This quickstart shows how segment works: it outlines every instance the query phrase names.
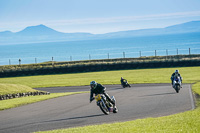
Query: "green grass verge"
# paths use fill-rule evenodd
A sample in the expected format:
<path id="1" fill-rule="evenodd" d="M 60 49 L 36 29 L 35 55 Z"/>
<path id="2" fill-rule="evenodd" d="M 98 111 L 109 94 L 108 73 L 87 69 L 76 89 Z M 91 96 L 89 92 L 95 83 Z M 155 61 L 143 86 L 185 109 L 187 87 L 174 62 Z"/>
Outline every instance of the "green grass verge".
<path id="1" fill-rule="evenodd" d="M 54 98 L 62 96 L 72 95 L 73 94 L 87 93 L 89 92 L 70 92 L 66 93 L 52 93 L 49 95 L 43 95 L 33 96 L 25 97 L 17 98 L 6 100 L 1 100 L 0 103 L 1 107 L 0 105 L 0 110 L 3 110 L 16 107 L 23 105 L 37 102 L 45 100 Z"/>
<path id="2" fill-rule="evenodd" d="M 180 72 L 183 78 L 183 83 L 193 83 L 199 80 L 200 70 L 200 67 L 179 67 L 177 68 L 170 68 L 148 69 L 144 69 L 128 70 L 114 71 L 92 72 L 85 73 L 65 74 L 50 75 L 36 76 L 19 77 L 5 78 L 0 78 L 0 83 L 19 84 L 21 84 L 29 86 L 33 88 L 44 87 L 65 86 L 76 86 L 89 85 L 90 81 L 94 80 L 105 85 L 108 84 L 120 84 L 120 78 L 122 77 L 126 78 L 129 82 L 130 83 L 169 83 L 172 81 L 170 80 L 171 74 L 176 70 L 174 69 L 179 69 Z"/>
<path id="3" fill-rule="evenodd" d="M 193 91 L 196 93 L 200 95 L 200 82 L 195 83 L 192 87 Z M 199 78 L 200 78 L 200 77 L 199 76 Z"/>
<path id="4" fill-rule="evenodd" d="M 9 84 L 4 84 L 0 83 L 0 95 L 11 94 L 22 93 L 31 92 L 35 92 L 38 90 L 33 89 L 30 87 L 23 85 Z"/>

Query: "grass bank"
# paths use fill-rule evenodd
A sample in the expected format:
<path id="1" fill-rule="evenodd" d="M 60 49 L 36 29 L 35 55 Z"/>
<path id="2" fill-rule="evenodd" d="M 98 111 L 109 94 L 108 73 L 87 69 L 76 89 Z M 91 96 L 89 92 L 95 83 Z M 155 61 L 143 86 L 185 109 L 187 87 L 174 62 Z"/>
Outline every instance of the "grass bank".
<path id="1" fill-rule="evenodd" d="M 23 105 L 24 105 L 37 102 L 42 101 L 49 99 L 55 98 L 57 97 L 70 95 L 75 94 L 86 93 L 88 92 L 70 92 L 66 93 L 53 93 L 49 95 L 45 95 L 33 96 L 25 97 L 17 98 L 13 99 L 5 100 L 0 101 L 0 110 L 3 110 L 16 107 Z"/>
<path id="2" fill-rule="evenodd" d="M 31 92 L 35 92 L 38 90 L 33 89 L 30 87 L 23 85 L 10 84 L 6 84 L 0 83 L 0 95 L 11 94 L 22 93 Z"/>
<path id="3" fill-rule="evenodd" d="M 33 88 L 46 87 L 67 86 L 78 86 L 89 85 L 90 81 L 94 80 L 105 85 L 108 84 L 120 84 L 120 78 L 122 77 L 126 78 L 129 82 L 130 83 L 134 84 L 141 83 L 169 83 L 172 81 L 170 80 L 171 74 L 176 70 L 174 69 L 179 69 L 180 72 L 183 78 L 183 83 L 194 83 L 198 81 L 199 80 L 200 82 L 199 74 L 200 76 L 200 67 L 178 67 L 176 68 L 170 68 L 148 69 L 143 69 L 125 70 L 113 71 L 91 72 L 86 73 L 64 74 L 57 74 L 53 75 L 35 76 L 18 77 L 6 78 L 0 78 L 0 83 L 16 84 L 20 84 L 28 86 Z"/>
<path id="4" fill-rule="evenodd" d="M 67 93 L 53 93 L 49 95 L 42 95 L 32 96 L 16 98 L 12 99 L 4 100 L 0 100 L 0 110 L 3 110 L 12 108 L 17 107 L 19 106 L 28 104 L 41 101 L 58 97 L 62 96 L 73 95 L 71 94 L 87 93 L 85 92 L 71 92 Z M 0 95 L 13 94 L 21 93 L 34 92 L 39 91 L 31 88 L 25 85 L 13 84 L 6 84 L 0 83 Z"/>
<path id="5" fill-rule="evenodd" d="M 148 57 L 130 58 L 106 59 L 94 60 L 77 61 L 61 62 L 53 62 L 55 61 L 50 62 L 35 64 L 18 65 L 14 65 L 0 66 L 0 77 L 12 77 L 21 76 L 46 75 L 51 74 L 72 73 L 89 72 L 115 70 L 120 70 L 142 68 L 158 68 L 176 66 L 200 66 L 200 54 L 194 55 L 195 54 L 189 55 L 182 55 L 160 56 L 150 56 Z"/>

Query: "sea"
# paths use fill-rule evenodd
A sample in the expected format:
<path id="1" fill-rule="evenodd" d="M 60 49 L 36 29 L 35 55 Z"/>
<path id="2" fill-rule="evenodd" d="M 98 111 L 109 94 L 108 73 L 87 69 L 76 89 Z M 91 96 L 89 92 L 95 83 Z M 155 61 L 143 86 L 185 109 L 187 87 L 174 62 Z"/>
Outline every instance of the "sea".
<path id="1" fill-rule="evenodd" d="M 45 62 L 52 61 L 77 61 L 82 60 L 103 59 L 126 58 L 132 58 L 144 56 L 157 56 L 189 54 L 200 54 L 200 32 L 198 33 L 190 33 L 180 34 L 166 35 L 146 36 L 136 37 L 122 38 L 94 40 L 72 41 L 56 42 L 36 43 L 22 44 L 4 45 L 0 45 L 0 65 L 6 65 L 27 64 L 40 63 Z"/>

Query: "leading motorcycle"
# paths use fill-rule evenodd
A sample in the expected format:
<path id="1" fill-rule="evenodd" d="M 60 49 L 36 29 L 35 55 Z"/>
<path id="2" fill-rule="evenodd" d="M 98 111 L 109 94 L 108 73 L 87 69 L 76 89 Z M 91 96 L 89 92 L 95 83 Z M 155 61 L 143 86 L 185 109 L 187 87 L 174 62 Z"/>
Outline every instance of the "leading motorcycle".
<path id="1" fill-rule="evenodd" d="M 173 81 L 173 87 L 177 93 L 179 93 L 181 86 L 181 82 L 180 77 L 175 77 Z"/>
<path id="2" fill-rule="evenodd" d="M 104 94 L 99 94 L 95 96 L 95 99 L 97 103 L 97 106 L 99 106 L 102 112 L 107 115 L 111 112 L 116 113 L 118 112 L 117 108 L 114 108 L 114 105 L 109 101 L 108 100 Z M 111 98 L 111 101 L 112 99 L 115 103 L 116 101 L 114 97 L 113 95 Z"/>

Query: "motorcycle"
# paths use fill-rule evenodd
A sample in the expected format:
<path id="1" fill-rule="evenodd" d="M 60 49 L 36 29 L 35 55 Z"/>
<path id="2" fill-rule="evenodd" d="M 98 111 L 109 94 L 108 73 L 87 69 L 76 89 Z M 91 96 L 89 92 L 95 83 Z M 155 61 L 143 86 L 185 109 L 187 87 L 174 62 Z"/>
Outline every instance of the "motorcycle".
<path id="1" fill-rule="evenodd" d="M 107 115 L 111 112 L 116 113 L 118 112 L 117 108 L 114 108 L 114 105 L 110 102 L 108 100 L 104 94 L 99 94 L 95 96 L 96 102 L 97 102 L 97 106 L 99 106 L 102 112 Z M 112 99 L 115 103 L 116 101 L 114 97 L 113 95 L 111 98 L 111 101 Z"/>
<path id="2" fill-rule="evenodd" d="M 131 87 L 128 83 L 127 79 L 126 81 L 125 79 L 122 83 L 121 81 L 121 84 L 123 88 L 127 87 Z"/>
<path id="3" fill-rule="evenodd" d="M 173 87 L 177 93 L 179 93 L 181 86 L 181 82 L 180 77 L 176 77 L 175 79 L 174 77 L 173 83 Z"/>

